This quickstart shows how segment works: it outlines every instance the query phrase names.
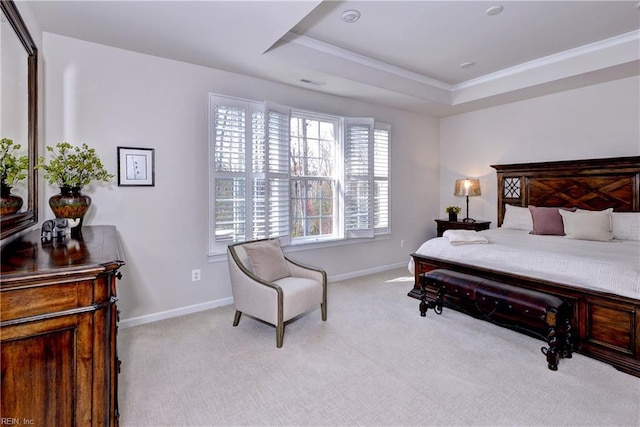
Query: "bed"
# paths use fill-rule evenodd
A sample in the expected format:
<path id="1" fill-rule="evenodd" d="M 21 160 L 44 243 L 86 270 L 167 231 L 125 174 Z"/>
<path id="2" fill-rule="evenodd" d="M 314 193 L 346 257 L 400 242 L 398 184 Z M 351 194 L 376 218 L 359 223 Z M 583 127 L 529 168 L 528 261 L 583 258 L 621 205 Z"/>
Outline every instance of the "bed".
<path id="1" fill-rule="evenodd" d="M 414 286 L 408 296 L 419 299 L 421 295 L 418 278 L 420 274 L 438 268 L 449 269 L 555 295 L 571 304 L 573 332 L 577 352 L 610 364 L 620 370 L 640 377 L 640 242 L 632 239 L 639 233 L 637 219 L 640 214 L 640 156 L 630 157 L 502 165 L 492 165 L 497 175 L 498 228 L 479 232 L 490 244 L 451 245 L 445 237 L 432 239 L 424 243 L 411 257 L 409 267 L 415 275 Z M 579 216 L 612 208 L 612 225 L 626 224 L 626 229 L 620 228 L 614 241 L 596 241 L 552 235 L 531 235 L 525 227 L 514 226 L 514 212 L 522 213 L 528 206 L 573 208 Z"/>

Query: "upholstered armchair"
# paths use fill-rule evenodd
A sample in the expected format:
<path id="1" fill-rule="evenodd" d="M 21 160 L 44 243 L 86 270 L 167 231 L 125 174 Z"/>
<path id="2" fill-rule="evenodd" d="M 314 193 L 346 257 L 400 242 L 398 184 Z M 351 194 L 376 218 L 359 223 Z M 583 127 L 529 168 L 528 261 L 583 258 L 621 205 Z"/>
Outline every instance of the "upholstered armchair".
<path id="1" fill-rule="evenodd" d="M 236 309 L 233 326 L 237 326 L 243 313 L 276 326 L 276 344 L 279 349 L 283 344 L 285 322 L 320 305 L 322 320 L 327 321 L 327 285 L 326 272 L 320 269 L 303 265 L 293 261 L 284 256 L 278 238 L 273 238 L 233 244 L 228 247 L 228 261 L 234 304 Z"/>

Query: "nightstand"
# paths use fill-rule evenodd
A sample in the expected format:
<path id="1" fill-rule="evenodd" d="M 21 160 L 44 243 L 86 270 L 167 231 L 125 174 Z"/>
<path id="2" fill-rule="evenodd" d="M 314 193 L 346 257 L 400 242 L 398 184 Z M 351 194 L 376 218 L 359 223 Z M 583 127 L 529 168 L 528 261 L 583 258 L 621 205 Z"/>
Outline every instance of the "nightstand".
<path id="1" fill-rule="evenodd" d="M 491 221 L 486 221 L 478 220 L 474 222 L 452 221 L 447 220 L 449 219 L 436 219 L 437 227 L 437 237 L 441 237 L 446 230 L 451 229 L 461 229 L 478 231 L 482 230 L 486 230 L 490 228 Z"/>

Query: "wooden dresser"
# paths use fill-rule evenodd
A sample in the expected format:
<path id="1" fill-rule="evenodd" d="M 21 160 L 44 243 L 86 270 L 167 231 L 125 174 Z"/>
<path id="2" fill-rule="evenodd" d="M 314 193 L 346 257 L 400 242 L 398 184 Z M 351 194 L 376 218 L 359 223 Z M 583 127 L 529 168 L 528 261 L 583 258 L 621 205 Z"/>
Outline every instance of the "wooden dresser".
<path id="1" fill-rule="evenodd" d="M 45 426 L 118 426 L 117 389 L 118 364 L 116 342 L 118 314 L 116 306 L 116 278 L 120 277 L 118 270 L 124 263 L 116 229 L 112 226 L 82 227 L 82 235 L 68 238 L 63 242 L 41 243 L 39 229 L 9 243 L 2 249 L 0 284 L 1 418 L 11 424 Z"/>

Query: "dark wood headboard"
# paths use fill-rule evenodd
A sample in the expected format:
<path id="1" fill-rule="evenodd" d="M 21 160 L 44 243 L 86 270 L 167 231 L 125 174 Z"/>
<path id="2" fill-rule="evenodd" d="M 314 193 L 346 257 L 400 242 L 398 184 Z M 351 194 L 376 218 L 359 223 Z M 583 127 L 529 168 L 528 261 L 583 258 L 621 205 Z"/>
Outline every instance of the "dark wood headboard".
<path id="1" fill-rule="evenodd" d="M 525 207 L 529 205 L 552 207 L 574 207 L 591 210 L 599 210 L 612 208 L 616 211 L 640 211 L 640 156 L 611 158 L 502 165 L 490 165 L 497 171 L 498 209 L 498 227 L 502 224 L 506 204 Z"/>

